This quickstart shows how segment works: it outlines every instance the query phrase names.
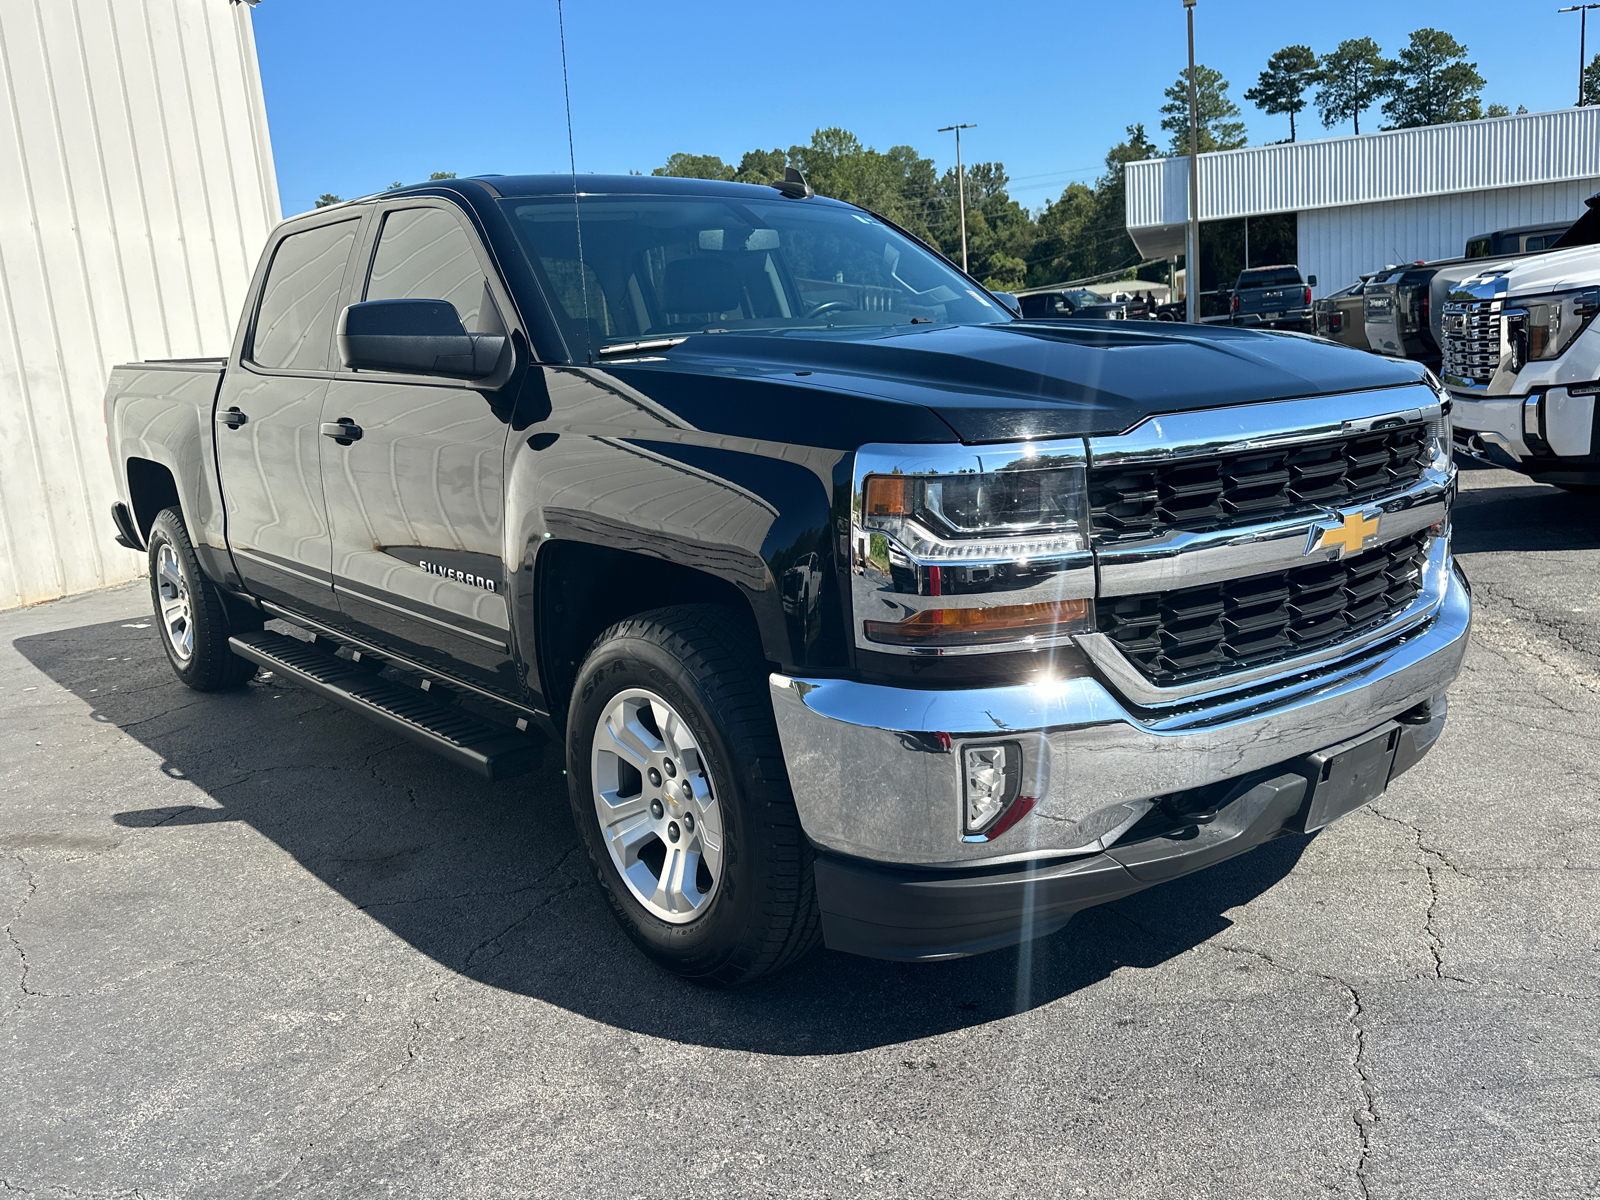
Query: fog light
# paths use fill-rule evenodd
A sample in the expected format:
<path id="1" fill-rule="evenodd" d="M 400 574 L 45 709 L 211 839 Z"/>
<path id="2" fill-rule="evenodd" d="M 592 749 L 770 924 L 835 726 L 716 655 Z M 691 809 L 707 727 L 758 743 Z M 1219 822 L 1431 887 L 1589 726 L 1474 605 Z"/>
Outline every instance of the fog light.
<path id="1" fill-rule="evenodd" d="M 965 746 L 962 751 L 965 804 L 965 825 L 967 834 L 979 834 L 995 823 L 1017 797 L 1021 778 L 1022 758 L 1020 745 L 1014 743 Z"/>

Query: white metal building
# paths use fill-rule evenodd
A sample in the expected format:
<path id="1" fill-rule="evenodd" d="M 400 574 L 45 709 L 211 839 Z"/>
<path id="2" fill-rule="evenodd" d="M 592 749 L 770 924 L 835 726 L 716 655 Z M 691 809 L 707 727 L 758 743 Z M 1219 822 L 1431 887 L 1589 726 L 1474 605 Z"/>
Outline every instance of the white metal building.
<path id="1" fill-rule="evenodd" d="M 249 8 L 232 0 L 0 0 L 0 608 L 36 602 L 132 578 L 143 572 L 142 557 L 114 544 L 108 512 L 114 499 L 102 407 L 109 366 L 134 359 L 225 355 L 256 258 L 280 211 Z"/>
<path id="2" fill-rule="evenodd" d="M 1600 191 L 1600 107 L 1586 107 L 1325 140 L 1265 146 L 1200 155 L 1199 176 L 1201 223 L 1292 212 L 1297 214 L 1299 267 L 1318 278 L 1317 294 L 1327 294 L 1384 265 L 1460 256 L 1469 237 L 1502 229 L 1577 219 L 1585 198 Z M 1126 222 L 1130 235 L 1147 258 L 1183 255 L 1187 215 L 1188 157 L 1173 157 L 1129 164 L 1126 170 Z M 1201 285 L 1209 289 L 1232 280 L 1206 280 Z"/>

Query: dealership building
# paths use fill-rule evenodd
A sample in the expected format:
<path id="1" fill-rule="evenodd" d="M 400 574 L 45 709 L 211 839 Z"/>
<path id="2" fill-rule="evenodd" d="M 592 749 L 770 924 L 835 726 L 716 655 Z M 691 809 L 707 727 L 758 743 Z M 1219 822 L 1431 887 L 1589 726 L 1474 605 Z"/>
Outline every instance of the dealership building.
<path id="1" fill-rule="evenodd" d="M 103 413 L 103 395 L 111 365 L 132 360 L 226 355 L 255 261 L 280 211 L 249 5 L 231 0 L 0 0 L 0 177 L 0 610 L 134 578 L 145 570 L 143 556 L 116 545 L 109 513 L 115 494 Z"/>
<path id="2" fill-rule="evenodd" d="M 1231 285 L 1238 266 L 1292 261 L 1317 279 L 1316 295 L 1326 295 L 1385 265 L 1461 256 L 1468 238 L 1498 230 L 1573 221 L 1582 212 L 1584 199 L 1600 191 L 1600 107 L 1585 107 L 1332 139 L 1262 146 L 1200 155 L 1198 170 L 1202 232 L 1201 293 Z M 1189 161 L 1186 156 L 1131 163 L 1126 167 L 1126 226 L 1147 260 L 1183 256 L 1186 231 Z M 1252 222 L 1256 232 L 1255 255 L 1249 253 Z"/>

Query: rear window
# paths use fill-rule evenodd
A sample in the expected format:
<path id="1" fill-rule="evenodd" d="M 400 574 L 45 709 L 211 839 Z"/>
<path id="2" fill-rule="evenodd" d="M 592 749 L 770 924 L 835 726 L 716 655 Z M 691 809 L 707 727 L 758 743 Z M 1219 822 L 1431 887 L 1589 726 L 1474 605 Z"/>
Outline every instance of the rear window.
<path id="1" fill-rule="evenodd" d="M 1303 286 L 1303 281 L 1298 269 L 1294 267 L 1275 267 L 1243 271 L 1239 277 L 1236 286 L 1241 289 L 1286 286 Z"/>

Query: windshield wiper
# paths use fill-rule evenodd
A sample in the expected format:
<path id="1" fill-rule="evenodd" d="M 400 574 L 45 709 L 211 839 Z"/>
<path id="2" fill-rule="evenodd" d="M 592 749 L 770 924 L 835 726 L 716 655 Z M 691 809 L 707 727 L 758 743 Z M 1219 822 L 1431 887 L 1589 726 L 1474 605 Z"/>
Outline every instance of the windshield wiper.
<path id="1" fill-rule="evenodd" d="M 599 348 L 597 353 L 600 357 L 671 348 L 686 340 L 689 335 L 675 337 L 645 340 L 610 345 Z"/>

